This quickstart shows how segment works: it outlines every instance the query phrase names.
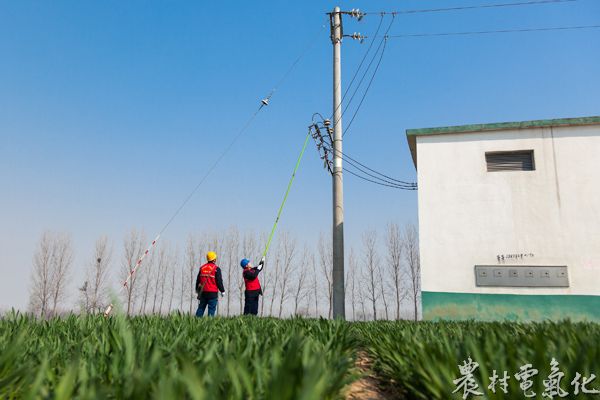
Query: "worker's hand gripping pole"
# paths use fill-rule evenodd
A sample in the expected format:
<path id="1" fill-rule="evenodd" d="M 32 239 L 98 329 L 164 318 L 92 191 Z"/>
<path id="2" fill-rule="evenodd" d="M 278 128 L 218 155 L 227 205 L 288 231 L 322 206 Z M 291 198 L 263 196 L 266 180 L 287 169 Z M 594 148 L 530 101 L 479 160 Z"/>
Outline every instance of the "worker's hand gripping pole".
<path id="1" fill-rule="evenodd" d="M 130 271 L 125 281 L 123 283 L 121 287 L 126 288 L 129 282 L 132 278 L 144 259 L 156 244 L 160 237 L 160 233 L 152 242 L 142 255 L 137 261 L 134 267 Z M 104 315 L 106 317 L 108 317 L 112 311 L 114 307 L 112 303 L 105 309 Z"/>
<path id="2" fill-rule="evenodd" d="M 273 226 L 267 241 L 262 257 L 261 261 L 259 264 L 261 270 L 264 264 L 265 258 L 272 241 L 275 231 L 287 199 L 297 171 L 306 148 L 310 137 L 311 137 L 311 132 L 309 131 L 306 137 L 301 151 L 298 158 L 291 177 L 288 184 L 284 197 L 277 214 L 276 219 Z"/>

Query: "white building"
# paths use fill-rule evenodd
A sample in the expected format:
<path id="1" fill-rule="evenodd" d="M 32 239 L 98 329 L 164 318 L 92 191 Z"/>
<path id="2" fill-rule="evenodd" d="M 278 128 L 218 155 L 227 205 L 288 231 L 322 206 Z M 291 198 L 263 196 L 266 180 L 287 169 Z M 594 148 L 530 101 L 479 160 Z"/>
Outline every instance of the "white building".
<path id="1" fill-rule="evenodd" d="M 407 130 L 407 139 L 418 174 L 418 193 L 423 315 L 425 319 L 497 319 L 534 320 L 570 318 L 574 320 L 600 320 L 600 117 L 587 117 Z"/>

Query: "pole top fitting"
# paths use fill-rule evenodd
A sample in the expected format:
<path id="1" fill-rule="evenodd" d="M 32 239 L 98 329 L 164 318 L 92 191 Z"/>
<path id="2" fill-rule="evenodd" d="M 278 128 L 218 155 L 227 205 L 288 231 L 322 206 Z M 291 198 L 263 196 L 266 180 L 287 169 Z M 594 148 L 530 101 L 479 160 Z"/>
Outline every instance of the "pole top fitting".
<path id="1" fill-rule="evenodd" d="M 366 14 L 362 12 L 358 9 L 353 9 L 347 13 L 350 17 L 358 19 L 357 20 L 357 21 L 361 21 Z"/>

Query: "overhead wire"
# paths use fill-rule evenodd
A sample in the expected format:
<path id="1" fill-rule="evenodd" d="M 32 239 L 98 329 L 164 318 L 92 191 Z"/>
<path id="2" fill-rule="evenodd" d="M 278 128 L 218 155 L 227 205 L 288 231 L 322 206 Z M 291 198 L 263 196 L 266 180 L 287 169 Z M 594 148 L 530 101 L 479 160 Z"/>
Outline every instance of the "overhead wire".
<path id="1" fill-rule="evenodd" d="M 356 87 L 353 92 L 350 98 L 346 104 L 341 114 L 342 118 L 350 106 L 354 98 L 361 86 L 376 58 L 385 41 L 385 37 L 389 31 L 389 29 L 395 18 L 396 17 L 392 17 L 392 21 L 388 27 L 385 34 L 383 38 L 380 42 L 378 46 L 362 76 Z M 352 85 L 353 81 L 349 85 L 347 90 L 349 90 L 351 85 Z M 342 98 L 342 103 L 344 102 L 344 98 Z M 372 45 L 375 42 L 371 42 Z M 381 55 L 380 58 L 381 61 Z"/>
<path id="2" fill-rule="evenodd" d="M 398 184 L 400 184 L 412 186 L 416 186 L 416 183 L 399 180 L 391 177 L 387 175 L 373 169 L 367 166 L 355 159 L 351 157 L 347 154 L 342 152 L 340 152 L 345 160 L 350 162 L 355 163 L 362 167 L 387 179 L 395 182 Z"/>
<path id="3" fill-rule="evenodd" d="M 532 0 L 530 1 L 524 1 L 507 3 L 483 4 L 468 6 L 461 6 L 441 8 L 421 9 L 374 12 L 361 12 L 361 14 L 366 16 L 371 14 L 388 15 L 408 14 L 440 12 L 463 11 L 477 9 L 496 8 L 520 6 L 538 5 L 560 3 L 574 2 L 578 0 Z"/>
<path id="4" fill-rule="evenodd" d="M 481 8 L 493 8 L 544 4 L 574 2 L 578 0 L 538 0 L 507 3 L 487 4 L 471 6 L 397 11 L 391 12 L 377 12 L 381 17 L 377 32 L 379 31 L 384 15 L 392 15 L 392 20 L 371 60 L 348 102 L 347 102 L 341 115 L 345 115 L 376 57 L 379 53 L 378 61 L 360 101 L 349 123 L 343 133 L 344 136 L 351 127 L 362 106 L 381 64 L 387 44 L 387 38 L 403 37 L 455 35 L 460 34 L 504 33 L 510 31 L 520 32 L 542 30 L 555 30 L 546 28 L 538 29 L 532 29 L 493 31 L 472 32 L 441 34 L 388 35 L 390 29 L 397 14 L 406 14 L 432 12 L 467 10 Z M 359 174 L 346 168 L 343 169 L 350 174 L 369 182 L 385 186 L 408 190 L 417 190 L 416 183 L 401 181 L 379 172 L 359 162 L 355 159 L 338 150 L 342 158 L 352 167 L 364 175 Z M 332 116 L 342 104 L 347 94 L 355 81 L 356 77 L 372 47 L 374 40 L 365 53 L 350 83 L 346 89 L 341 101 L 333 112 Z M 557 30 L 594 28 L 597 26 L 582 26 L 580 27 L 568 27 L 554 28 Z M 333 145 L 327 149 L 335 154 L 336 151 Z M 375 13 L 363 12 L 362 16 Z M 377 175 L 370 174 L 367 170 L 372 172 Z M 334 125 L 339 121 L 334 121 Z M 370 179 L 367 176 L 377 180 Z"/>
<path id="5" fill-rule="evenodd" d="M 345 99 L 352 86 L 366 59 L 375 41 L 372 41 L 369 45 L 363 56 L 350 81 L 343 94 L 342 99 L 336 106 L 331 114 L 329 119 L 333 121 L 335 113 L 340 109 Z M 382 14 L 375 32 L 374 37 L 377 37 L 383 22 L 384 16 Z M 334 121 L 334 127 L 337 123 L 337 121 Z M 370 66 L 370 63 L 367 69 L 368 70 Z M 377 55 L 378 48 L 376 52 Z M 343 116 L 344 111 L 342 111 Z"/>
<path id="6" fill-rule="evenodd" d="M 343 166 L 343 170 L 348 173 L 349 173 L 354 176 L 363 180 L 379 185 L 403 190 L 418 190 L 416 187 L 412 188 L 406 188 L 381 182 L 375 181 L 368 178 L 366 178 L 357 174 Z"/>
<path id="7" fill-rule="evenodd" d="M 380 44 L 383 43 L 383 47 L 379 57 L 379 59 L 369 82 L 355 111 L 349 123 L 346 128 L 342 134 L 343 137 L 348 132 L 360 109 L 370 89 L 372 84 L 381 64 L 386 49 L 387 43 L 387 36 L 395 20 L 395 16 L 392 16 L 392 19 Z"/>
<path id="8" fill-rule="evenodd" d="M 164 232 L 185 206 L 199 189 L 205 181 L 231 149 L 238 140 L 251 124 L 262 109 L 267 106 L 270 99 L 273 95 L 286 80 L 301 60 L 315 44 L 319 36 L 326 25 L 322 25 L 316 36 L 312 39 L 279 80 L 267 96 L 261 103 L 258 108 L 247 121 L 225 149 L 210 167 L 199 182 L 184 200 L 160 231 L 158 236 L 162 235 Z"/>
<path id="9" fill-rule="evenodd" d="M 403 38 L 424 37 L 447 36 L 460 36 L 475 35 L 492 34 L 509 33 L 532 32 L 557 31 L 590 29 L 596 29 L 600 28 L 600 25 L 583 25 L 581 26 L 574 26 L 552 27 L 533 28 L 511 29 L 480 31 L 451 32 L 431 33 L 406 34 L 392 35 L 386 36 L 389 38 Z"/>
<path id="10" fill-rule="evenodd" d="M 356 78 L 362 67 L 375 42 L 376 41 L 371 41 L 360 62 L 354 73 L 350 82 L 344 91 L 342 98 L 340 102 L 336 107 L 332 113 L 330 118 L 332 121 L 335 114 L 344 103 L 344 101 L 347 95 L 354 83 Z M 377 36 L 381 28 L 384 18 L 382 14 L 375 32 L 374 37 L 378 37 Z M 353 93 L 349 102 L 349 104 L 354 96 Z M 377 54 L 379 49 L 378 47 L 375 54 Z M 367 69 L 367 71 L 370 67 L 370 63 Z M 334 121 L 334 125 L 338 122 Z M 343 109 L 342 114 L 343 116 L 344 111 Z"/>
<path id="11" fill-rule="evenodd" d="M 382 182 L 400 188 L 404 188 L 412 190 L 417 188 L 417 184 L 414 182 L 409 182 L 393 178 L 374 169 L 365 165 L 354 158 L 342 152 L 338 152 L 342 155 L 342 159 L 346 161 L 349 165 L 359 171 L 363 174 L 369 176 Z M 329 146 L 323 146 L 328 152 L 333 152 L 332 148 Z M 329 145 L 331 143 L 325 142 Z"/>
<path id="12" fill-rule="evenodd" d="M 185 198 L 183 201 L 161 229 L 156 237 L 137 261 L 135 265 L 130 267 L 129 273 L 122 285 L 123 288 L 126 288 L 144 259 L 154 247 L 164 232 L 184 208 L 221 161 L 229 152 L 234 145 L 248 128 L 263 108 L 268 105 L 270 99 L 278 88 L 282 85 L 299 62 L 313 46 L 321 32 L 319 29 L 318 35 L 309 44 L 300 55 L 292 64 L 266 97 L 262 100 L 260 105 L 233 138 L 221 154 L 220 154 L 190 193 Z M 105 310 L 104 315 L 109 316 L 113 308 L 112 302 Z M 325 24 L 321 28 L 325 28 Z"/>

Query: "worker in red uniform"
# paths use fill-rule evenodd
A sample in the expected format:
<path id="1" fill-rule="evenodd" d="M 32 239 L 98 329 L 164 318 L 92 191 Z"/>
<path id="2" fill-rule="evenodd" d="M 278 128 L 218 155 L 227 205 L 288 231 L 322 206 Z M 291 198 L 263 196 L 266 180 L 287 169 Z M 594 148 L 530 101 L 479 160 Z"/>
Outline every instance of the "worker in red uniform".
<path id="1" fill-rule="evenodd" d="M 222 296 L 225 292 L 223 284 L 221 270 L 216 264 L 217 254 L 211 250 L 207 254 L 207 263 L 201 266 L 196 281 L 196 290 L 198 294 L 199 305 L 195 315 L 198 317 L 203 317 L 206 308 L 208 305 L 208 316 L 214 316 L 217 308 L 218 300 L 218 292 L 221 292 Z"/>
<path id="2" fill-rule="evenodd" d="M 259 263 L 257 267 L 253 267 L 249 260 L 245 258 L 241 260 L 240 264 L 243 269 L 243 277 L 245 285 L 245 294 L 244 315 L 258 315 L 258 309 L 259 297 L 262 293 L 262 290 L 258 276 L 264 265 L 264 257 Z"/>

